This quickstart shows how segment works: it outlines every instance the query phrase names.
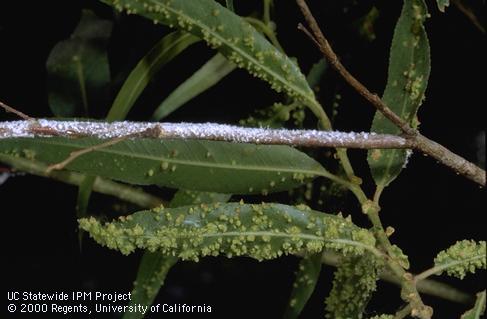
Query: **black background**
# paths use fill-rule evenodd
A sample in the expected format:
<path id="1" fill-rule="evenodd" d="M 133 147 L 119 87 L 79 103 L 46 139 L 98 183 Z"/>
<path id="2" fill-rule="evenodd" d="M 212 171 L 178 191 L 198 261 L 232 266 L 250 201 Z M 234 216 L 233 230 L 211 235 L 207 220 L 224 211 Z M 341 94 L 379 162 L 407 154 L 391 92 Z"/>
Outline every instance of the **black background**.
<path id="1" fill-rule="evenodd" d="M 127 257 L 101 247 L 86 237 L 80 252 L 77 237 L 74 210 L 77 188 L 37 177 L 19 176 L 11 178 L 0 187 L 4 271 L 3 276 L 7 290 L 56 291 L 91 290 L 129 292 L 135 275 L 140 252 Z M 382 220 L 397 229 L 392 238 L 410 257 L 413 273 L 429 268 L 437 252 L 462 239 L 483 239 L 484 190 L 426 157 L 415 154 L 399 178 L 384 192 L 382 200 Z M 453 6 L 440 15 L 433 1 L 428 1 L 432 17 L 426 24 L 432 51 L 432 70 L 426 100 L 419 112 L 422 133 L 470 160 L 478 162 L 478 136 L 484 130 L 485 84 L 485 37 Z M 45 62 L 50 51 L 57 42 L 69 36 L 78 21 L 81 7 L 93 8 L 98 15 L 109 18 L 112 11 L 96 2 L 65 1 L 15 2 L 13 6 L 0 5 L 0 99 L 35 117 L 51 117 L 47 103 Z M 172 269 L 156 302 L 212 305 L 214 311 L 211 316 L 279 318 L 287 302 L 298 258 L 285 257 L 278 260 L 259 263 L 249 259 L 206 258 L 199 263 L 182 262 Z M 381 14 L 375 25 L 376 40 L 369 42 L 358 36 L 352 23 L 370 9 L 373 1 L 361 1 L 359 6 L 350 1 L 309 1 L 335 49 L 348 69 L 374 92 L 382 92 L 386 81 L 388 52 L 394 25 L 400 11 L 401 1 L 375 1 Z M 227 79 L 171 115 L 166 121 L 210 121 L 235 124 L 257 107 L 265 107 L 279 98 L 265 83 L 254 79 L 244 71 L 238 70 L 229 75 Z M 138 17 L 128 17 L 115 27 L 109 50 L 112 75 L 126 74 L 168 29 Z M 161 100 L 214 54 L 201 43 L 179 56 L 167 66 L 143 94 L 130 114 L 129 119 L 145 121 Z M 335 127 L 340 130 L 360 131 L 369 129 L 374 110 L 333 72 L 328 72 L 322 81 L 319 99 L 329 106 L 335 93 L 343 97 Z M 281 42 L 288 55 L 297 57 L 304 73 L 321 57 L 310 42 L 295 26 L 303 20 L 293 1 L 276 1 L 276 21 Z M 401 305 L 398 288 L 381 282 L 379 288 L 369 307 L 369 313 L 393 313 Z M 332 267 L 324 267 L 317 288 L 303 314 L 303 318 L 323 317 L 323 301 L 331 284 Z M 435 318 L 457 318 L 467 307 L 425 296 L 426 303 L 435 307 Z M 373 186 L 363 151 L 350 151 L 352 160 L 370 195 Z M 461 281 L 447 278 L 443 280 L 472 293 L 485 289 L 485 277 L 483 273 Z M 114 200 L 95 194 L 90 206 L 90 213 L 104 213 L 111 209 Z M 343 210 L 352 213 L 357 224 L 369 226 L 351 197 L 341 205 Z M 236 1 L 237 12 L 244 15 L 259 7 L 260 1 Z M 107 114 L 108 105 L 94 110 L 94 116 L 100 118 Z M 0 114 L 0 120 L 13 119 L 12 115 Z M 164 190 L 160 194 L 169 200 L 171 191 Z M 343 8 L 347 2 L 349 9 L 345 14 Z"/>

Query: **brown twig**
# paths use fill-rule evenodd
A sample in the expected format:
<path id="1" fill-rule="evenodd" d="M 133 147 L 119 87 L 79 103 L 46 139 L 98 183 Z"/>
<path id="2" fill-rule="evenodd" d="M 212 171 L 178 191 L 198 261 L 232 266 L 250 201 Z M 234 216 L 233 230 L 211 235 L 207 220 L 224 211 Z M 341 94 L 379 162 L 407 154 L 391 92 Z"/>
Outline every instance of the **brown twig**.
<path id="1" fill-rule="evenodd" d="M 453 3 L 458 9 L 460 11 L 466 16 L 479 31 L 485 34 L 485 29 L 483 25 L 480 22 L 475 14 L 472 9 L 467 7 L 463 4 L 461 0 L 452 0 Z"/>
<path id="2" fill-rule="evenodd" d="M 35 120 L 35 119 L 13 108 L 0 101 L 0 107 L 4 108 L 5 111 L 9 113 L 13 113 L 25 120 L 29 120 L 30 121 Z"/>
<path id="3" fill-rule="evenodd" d="M 410 127 L 407 123 L 393 112 L 377 95 L 372 93 L 347 70 L 341 63 L 338 57 L 333 50 L 327 39 L 326 39 L 312 13 L 304 0 L 296 0 L 312 32 L 307 31 L 304 26 L 298 28 L 303 31 L 309 36 L 312 34 L 311 38 L 314 39 L 314 42 L 336 71 L 359 93 L 379 110 L 387 118 L 402 130 L 406 134 L 413 135 L 417 132 Z"/>
<path id="4" fill-rule="evenodd" d="M 306 3 L 305 0 L 296 0 L 312 32 L 306 30 L 305 26 L 298 26 L 316 45 L 329 62 L 335 69 L 345 80 L 350 85 L 388 119 L 399 128 L 404 133 L 406 137 L 414 143 L 414 148 L 434 158 L 444 165 L 450 168 L 459 174 L 483 186 L 486 186 L 486 176 L 485 171 L 474 164 L 468 161 L 439 144 L 422 135 L 414 129 L 405 121 L 393 112 L 382 100 L 378 95 L 371 92 L 346 69 L 341 63 L 324 35 Z"/>
<path id="5" fill-rule="evenodd" d="M 83 155 L 109 146 L 114 145 L 124 140 L 126 140 L 130 137 L 125 136 L 123 137 L 115 138 L 99 144 L 76 151 L 73 151 L 66 159 L 61 162 L 48 166 L 46 170 L 46 174 L 50 174 L 54 170 L 61 170 L 65 168 L 69 164 L 76 159 Z"/>

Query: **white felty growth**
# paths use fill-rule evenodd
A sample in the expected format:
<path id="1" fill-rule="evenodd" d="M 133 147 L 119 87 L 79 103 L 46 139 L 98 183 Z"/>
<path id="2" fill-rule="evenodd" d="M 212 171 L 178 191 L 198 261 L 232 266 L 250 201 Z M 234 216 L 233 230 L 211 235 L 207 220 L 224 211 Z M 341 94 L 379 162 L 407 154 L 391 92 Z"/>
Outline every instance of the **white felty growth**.
<path id="1" fill-rule="evenodd" d="M 399 136 L 362 132 L 348 132 L 305 130 L 272 129 L 266 128 L 249 128 L 229 125 L 210 123 L 167 123 L 133 122 L 126 121 L 113 123 L 86 121 L 63 121 L 40 119 L 33 121 L 26 120 L 20 121 L 0 122 L 0 139 L 11 138 L 24 138 L 58 136 L 68 137 L 73 136 L 88 136 L 103 139 L 144 137 L 149 138 L 170 138 L 216 140 L 243 143 L 266 144 L 279 144 L 318 147 L 371 148 L 408 148 L 407 140 Z"/>

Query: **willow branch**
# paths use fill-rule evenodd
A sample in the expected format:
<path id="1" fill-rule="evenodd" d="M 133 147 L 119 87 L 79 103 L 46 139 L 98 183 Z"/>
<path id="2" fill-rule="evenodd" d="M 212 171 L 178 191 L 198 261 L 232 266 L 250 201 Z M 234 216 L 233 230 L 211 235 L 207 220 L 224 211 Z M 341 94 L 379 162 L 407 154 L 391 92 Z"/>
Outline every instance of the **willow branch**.
<path id="1" fill-rule="evenodd" d="M 457 173 L 483 186 L 486 186 L 486 176 L 485 171 L 474 164 L 468 161 L 439 144 L 422 135 L 405 121 L 393 112 L 382 100 L 378 95 L 371 92 L 346 69 L 341 62 L 324 35 L 306 3 L 305 0 L 296 0 L 311 30 L 309 33 L 303 25 L 297 26 L 301 30 L 306 30 L 305 33 L 311 39 L 333 67 L 344 79 L 352 87 L 388 119 L 402 131 L 414 145 L 414 148 L 434 158 Z"/>
<path id="2" fill-rule="evenodd" d="M 310 147 L 333 147 L 367 149 L 377 148 L 386 149 L 391 148 L 398 149 L 411 148 L 415 146 L 406 138 L 400 136 L 362 132 L 361 133 L 311 130 L 299 130 L 256 128 L 250 128 L 228 125 L 209 123 L 165 123 L 143 122 L 116 122 L 62 121 L 38 119 L 34 122 L 30 121 L 16 121 L 0 122 L 0 139 L 13 138 L 56 137 L 69 137 L 73 138 L 88 137 L 111 140 L 117 139 L 112 144 L 123 138 L 181 139 L 191 139 L 225 141 L 243 143 L 288 145 Z"/>
<path id="3" fill-rule="evenodd" d="M 159 206 L 165 203 L 161 199 L 145 192 L 143 190 L 109 180 L 98 177 L 96 177 L 93 187 L 93 191 L 103 194 L 112 196 L 137 205 L 143 208 L 151 208 Z M 85 177 L 85 175 L 73 172 L 63 171 L 55 171 L 48 174 L 46 172 L 48 166 L 42 163 L 18 157 L 0 154 L 0 162 L 4 163 L 17 170 L 25 172 L 30 174 L 50 178 L 65 183 L 78 186 L 81 184 Z"/>

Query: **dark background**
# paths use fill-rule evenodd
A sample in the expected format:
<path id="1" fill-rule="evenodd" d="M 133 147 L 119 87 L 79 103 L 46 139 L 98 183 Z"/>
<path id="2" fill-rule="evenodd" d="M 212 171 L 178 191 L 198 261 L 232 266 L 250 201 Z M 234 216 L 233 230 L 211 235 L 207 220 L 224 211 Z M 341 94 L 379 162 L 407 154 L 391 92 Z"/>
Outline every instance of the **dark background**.
<path id="1" fill-rule="evenodd" d="M 4 272 L 6 290 L 53 291 L 92 290 L 129 292 L 136 273 L 140 252 L 127 257 L 99 246 L 86 237 L 81 252 L 77 240 L 75 212 L 77 188 L 38 177 L 16 175 L 0 186 Z M 419 112 L 422 133 L 477 164 L 481 161 L 480 150 L 484 148 L 485 66 L 485 36 L 461 13 L 452 5 L 445 14 L 440 14 L 433 1 L 428 1 L 432 17 L 426 24 L 432 51 L 432 70 L 425 102 Z M 409 255 L 413 273 L 430 267 L 437 252 L 462 239 L 483 239 L 484 190 L 429 158 L 414 154 L 403 174 L 384 192 L 382 200 L 382 221 L 397 230 L 391 239 Z M 65 1 L 15 2 L 13 6 L 0 5 L 0 99 L 34 117 L 52 117 L 47 103 L 45 63 L 50 50 L 59 41 L 68 37 L 78 22 L 81 8 L 92 8 L 101 17 L 111 18 L 111 9 L 92 1 Z M 214 311 L 210 316 L 279 318 L 288 300 L 298 258 L 285 257 L 278 260 L 259 263 L 249 259 L 205 258 L 200 263 L 180 262 L 172 269 L 156 302 L 212 305 Z M 389 49 L 394 25 L 401 9 L 401 1 L 362 1 L 357 6 L 351 1 L 310 1 L 311 6 L 335 49 L 348 69 L 374 92 L 382 93 L 386 80 Z M 254 79 L 243 70 L 237 70 L 220 83 L 168 117 L 167 121 L 185 121 L 235 123 L 249 115 L 252 110 L 270 105 L 280 97 L 269 89 L 266 83 Z M 121 79 L 168 29 L 138 17 L 128 17 L 115 26 L 109 49 L 112 77 Z M 142 95 L 128 118 L 145 121 L 161 100 L 214 54 L 201 43 L 183 53 L 168 65 Z M 335 126 L 339 130 L 367 131 L 375 110 L 343 82 L 334 72 L 329 71 L 322 80 L 319 100 L 330 106 L 335 94 L 342 94 L 342 100 Z M 288 55 L 297 57 L 304 73 L 321 57 L 310 42 L 295 26 L 303 20 L 294 1 L 276 1 L 275 14 L 279 38 Z M 395 312 L 401 304 L 398 288 L 386 283 L 381 283 L 369 307 L 370 314 Z M 323 301 L 331 285 L 332 268 L 324 267 L 317 288 L 303 314 L 303 318 L 323 317 Z M 381 13 L 375 25 L 376 40 L 370 42 L 359 36 L 353 23 L 370 9 L 374 3 Z M 426 296 L 425 302 L 435 307 L 435 318 L 457 318 L 467 307 Z M 485 289 L 485 273 L 461 281 L 444 277 L 440 279 L 472 293 Z M 363 151 L 351 151 L 352 161 L 370 194 L 373 185 Z M 94 214 L 105 213 L 112 208 L 115 200 L 94 194 L 89 211 Z M 356 222 L 365 227 L 369 225 L 361 214 L 352 197 L 341 202 L 341 209 L 352 214 Z M 236 6 L 238 14 L 248 14 L 260 6 L 260 1 L 237 1 Z M 484 4 L 477 0 L 475 9 L 483 22 Z M 99 119 L 106 115 L 108 105 L 93 111 Z M 153 190 L 170 200 L 171 190 Z M 0 114 L 0 120 L 13 119 L 12 115 Z M 313 128 L 316 123 L 309 116 L 308 127 Z M 113 87 L 113 95 L 117 92 L 118 81 Z"/>

